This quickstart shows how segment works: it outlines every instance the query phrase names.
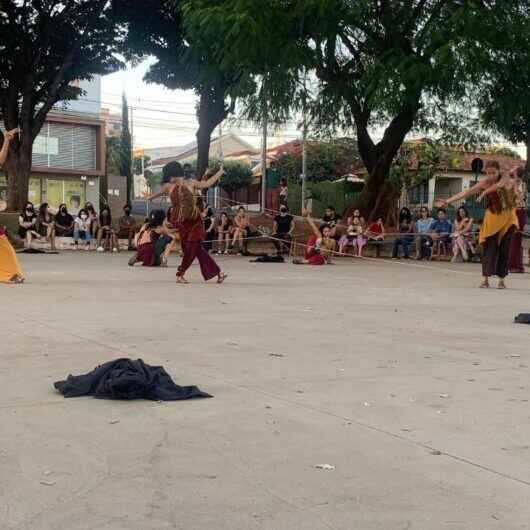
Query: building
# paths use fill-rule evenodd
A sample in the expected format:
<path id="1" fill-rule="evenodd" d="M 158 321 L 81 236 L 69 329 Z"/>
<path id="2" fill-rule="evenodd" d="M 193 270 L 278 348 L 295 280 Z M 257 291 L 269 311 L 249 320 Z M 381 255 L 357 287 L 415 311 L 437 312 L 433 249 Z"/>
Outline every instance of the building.
<path id="1" fill-rule="evenodd" d="M 110 109 L 106 108 L 101 108 L 100 117 L 105 123 L 106 133 L 107 137 L 114 137 L 118 138 L 121 137 L 122 129 L 122 115 L 118 113 L 111 113 Z"/>
<path id="2" fill-rule="evenodd" d="M 99 117 L 100 107 L 101 80 L 98 76 L 89 82 L 85 81 L 79 83 L 85 94 L 82 100 L 65 103 L 68 110 L 54 109 L 49 113 L 43 126 L 33 145 L 33 161 L 29 186 L 29 200 L 37 205 L 47 201 L 52 207 L 56 207 L 65 202 L 71 212 L 76 213 L 86 201 L 91 201 L 98 210 L 100 201 L 100 180 L 106 173 L 105 124 Z M 6 199 L 7 191 L 7 180 L 4 174 L 0 174 L 0 198 Z"/>

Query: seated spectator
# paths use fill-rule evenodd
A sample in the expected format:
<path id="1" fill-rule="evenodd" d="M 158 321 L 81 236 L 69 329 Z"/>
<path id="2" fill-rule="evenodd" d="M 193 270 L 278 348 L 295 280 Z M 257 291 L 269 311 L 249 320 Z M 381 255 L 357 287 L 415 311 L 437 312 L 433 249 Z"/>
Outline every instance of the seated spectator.
<path id="1" fill-rule="evenodd" d="M 274 219 L 273 226 L 273 242 L 276 248 L 278 255 L 282 255 L 285 251 L 290 249 L 292 238 L 295 228 L 295 222 L 293 216 L 289 214 L 288 209 L 286 205 L 281 205 L 279 213 Z"/>
<path id="2" fill-rule="evenodd" d="M 19 216 L 19 228 L 18 233 L 21 239 L 23 239 L 25 244 L 25 248 L 31 248 L 32 240 L 35 238 L 40 239 L 40 236 L 37 231 L 37 217 L 34 206 L 31 202 L 27 202 Z"/>
<path id="3" fill-rule="evenodd" d="M 111 247 L 113 252 L 118 252 L 119 242 L 112 224 L 112 218 L 110 208 L 106 205 L 101 211 L 99 218 L 99 223 L 97 247 L 97 252 L 102 252 L 106 249 L 102 246 L 104 242 L 108 241 L 109 245 L 109 251 Z"/>
<path id="4" fill-rule="evenodd" d="M 240 254 L 247 255 L 246 240 L 249 234 L 250 226 L 250 219 L 246 210 L 243 206 L 240 206 L 234 219 L 232 247 L 238 242 L 239 250 Z"/>
<path id="5" fill-rule="evenodd" d="M 78 214 L 74 222 L 74 242 L 76 250 L 79 248 L 79 239 L 83 240 L 85 243 L 85 250 L 88 251 L 90 250 L 90 245 L 92 237 L 91 234 L 91 218 L 88 211 L 84 209 L 81 209 Z"/>
<path id="6" fill-rule="evenodd" d="M 304 210 L 303 214 L 307 219 L 313 233 L 309 238 L 306 244 L 304 259 L 300 260 L 294 260 L 293 263 L 302 265 L 323 265 L 332 263 L 332 256 L 336 249 L 336 242 L 331 235 L 332 231 L 329 226 L 323 225 L 319 230 L 308 211 Z"/>
<path id="7" fill-rule="evenodd" d="M 212 208 L 207 204 L 202 214 L 204 221 L 204 227 L 206 235 L 203 244 L 204 248 L 209 252 L 213 250 L 213 244 L 216 238 L 215 227 L 214 213 Z"/>
<path id="8" fill-rule="evenodd" d="M 420 210 L 420 216 L 415 225 L 415 229 L 418 236 L 416 239 L 416 258 L 419 260 L 430 259 L 432 255 L 432 247 L 433 241 L 431 237 L 431 229 L 434 219 L 429 214 L 429 209 L 423 206 Z"/>
<path id="9" fill-rule="evenodd" d="M 91 239 L 95 239 L 98 237 L 99 227 L 99 219 L 96 210 L 91 202 L 86 202 L 84 209 L 87 211 L 90 219 L 90 223 Z"/>
<path id="10" fill-rule="evenodd" d="M 288 208 L 288 183 L 287 179 L 283 178 L 280 181 L 279 202 L 280 210 L 281 212 L 281 207 L 284 206 Z"/>
<path id="11" fill-rule="evenodd" d="M 141 262 L 143 266 L 155 267 L 157 266 L 166 267 L 171 247 L 174 241 L 176 236 L 169 231 L 164 223 L 166 216 L 163 210 L 155 210 L 150 213 L 147 221 L 141 228 L 136 237 L 136 244 L 137 252 L 133 255 L 129 261 L 129 265 L 133 266 L 137 263 Z"/>
<path id="12" fill-rule="evenodd" d="M 462 206 L 457 211 L 455 220 L 454 229 L 452 236 L 453 244 L 453 256 L 452 261 L 455 262 L 461 257 L 463 261 L 469 261 L 469 252 L 474 253 L 474 248 L 472 238 L 473 234 L 472 233 L 474 220 L 469 215 L 467 208 Z"/>
<path id="13" fill-rule="evenodd" d="M 338 226 L 340 223 L 341 217 L 337 215 L 336 210 L 333 206 L 328 206 L 325 211 L 325 214 L 322 219 L 323 223 L 321 229 L 326 226 L 330 229 L 329 233 L 331 237 L 338 240 L 340 239 L 340 235 L 338 231 Z"/>
<path id="14" fill-rule="evenodd" d="M 384 243 L 385 233 L 384 220 L 382 216 L 378 216 L 375 221 L 369 225 L 365 233 L 368 243 L 374 244 L 376 249 L 376 257 L 380 257 L 381 249 Z"/>
<path id="15" fill-rule="evenodd" d="M 398 225 L 398 232 L 399 234 L 394 241 L 392 256 L 395 260 L 399 258 L 399 251 L 402 247 L 405 260 L 410 258 L 410 246 L 414 239 L 413 235 L 414 226 L 411 211 L 405 207 L 400 210 Z"/>
<path id="16" fill-rule="evenodd" d="M 452 231 L 452 226 L 451 222 L 447 218 L 447 214 L 444 208 L 439 208 L 437 211 L 437 219 L 432 224 L 430 230 L 431 239 L 433 240 L 433 246 L 437 248 L 437 252 L 440 253 L 440 245 L 444 244 L 447 248 L 450 244 Z"/>
<path id="17" fill-rule="evenodd" d="M 63 203 L 59 207 L 58 211 L 55 217 L 55 231 L 57 237 L 72 237 L 74 228 L 74 218 L 69 214 L 67 209 L 67 205 Z"/>
<path id="18" fill-rule="evenodd" d="M 46 241 L 50 243 L 51 248 L 52 252 L 56 250 L 55 239 L 56 234 L 55 229 L 55 222 L 54 217 L 50 210 L 48 203 L 42 203 L 39 209 L 38 220 L 38 231 L 41 236 L 46 238 Z"/>
<path id="19" fill-rule="evenodd" d="M 127 239 L 128 243 L 128 250 L 134 250 L 133 243 L 135 235 L 136 229 L 136 222 L 135 218 L 131 214 L 131 208 L 130 204 L 126 204 L 123 208 L 123 216 L 119 218 L 118 239 Z"/>
<path id="20" fill-rule="evenodd" d="M 364 236 L 364 230 L 361 219 L 358 215 L 353 217 L 348 217 L 346 232 L 339 240 L 339 253 L 345 254 L 348 247 L 352 247 L 357 250 L 357 256 L 362 257 L 362 249 L 366 243 L 366 239 Z"/>
<path id="21" fill-rule="evenodd" d="M 230 236 L 232 227 L 232 223 L 228 215 L 223 212 L 220 217 L 217 223 L 218 246 L 217 253 L 219 255 L 223 254 L 223 245 L 224 247 L 224 254 L 228 254 L 230 245 Z"/>

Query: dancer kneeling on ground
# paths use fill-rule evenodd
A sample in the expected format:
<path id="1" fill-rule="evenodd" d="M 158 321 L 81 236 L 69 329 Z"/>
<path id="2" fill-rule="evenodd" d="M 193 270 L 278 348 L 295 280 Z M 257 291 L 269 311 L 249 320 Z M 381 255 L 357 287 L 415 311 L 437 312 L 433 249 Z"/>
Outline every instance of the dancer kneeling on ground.
<path id="1" fill-rule="evenodd" d="M 328 225 L 323 225 L 320 229 L 317 227 L 308 210 L 304 210 L 303 215 L 307 220 L 313 232 L 306 244 L 304 260 L 295 260 L 292 262 L 296 264 L 315 265 L 323 265 L 332 263 L 332 255 L 336 250 L 336 242 L 332 235 L 332 230 Z"/>
<path id="2" fill-rule="evenodd" d="M 129 265 L 133 266 L 137 263 L 141 262 L 143 266 L 147 266 L 154 267 L 158 266 L 167 267 L 167 263 L 172 244 L 174 243 L 176 236 L 169 231 L 164 223 L 166 216 L 163 210 L 154 210 L 150 214 L 147 222 L 141 228 L 138 234 L 136 243 L 137 251 L 129 261 Z"/>
<path id="3" fill-rule="evenodd" d="M 226 276 L 204 248 L 203 243 L 205 236 L 204 224 L 199 205 L 200 195 L 200 190 L 207 189 L 216 184 L 224 173 L 223 165 L 215 175 L 201 181 L 184 178 L 184 172 L 181 165 L 177 162 L 169 162 L 163 169 L 163 183 L 161 191 L 151 196 L 150 200 L 165 194 L 169 194 L 172 206 L 172 215 L 171 224 L 178 230 L 184 255 L 177 272 L 177 283 L 188 283 L 184 276 L 195 259 L 198 259 L 203 277 L 205 282 L 217 276 L 217 283 L 223 283 Z"/>
<path id="4" fill-rule="evenodd" d="M 494 275 L 499 277 L 498 289 L 506 289 L 505 278 L 508 274 L 509 254 L 512 239 L 519 226 L 516 213 L 517 199 L 517 192 L 514 181 L 507 176 L 502 176 L 499 163 L 493 160 L 486 163 L 486 172 L 487 178 L 470 188 L 446 200 L 437 201 L 442 207 L 478 194 L 477 201 L 486 198 L 486 210 L 480 232 L 479 243 L 483 245 L 482 271 L 483 279 L 480 288 L 490 288 L 489 278 Z"/>
<path id="5" fill-rule="evenodd" d="M 19 284 L 24 282 L 23 273 L 18 261 L 16 254 L 7 237 L 6 229 L 0 225 L 0 283 L 8 283 Z M 3 133 L 4 137 L 2 147 L 0 151 L 0 169 L 4 165 L 7 155 L 10 143 L 19 130 L 15 129 Z"/>

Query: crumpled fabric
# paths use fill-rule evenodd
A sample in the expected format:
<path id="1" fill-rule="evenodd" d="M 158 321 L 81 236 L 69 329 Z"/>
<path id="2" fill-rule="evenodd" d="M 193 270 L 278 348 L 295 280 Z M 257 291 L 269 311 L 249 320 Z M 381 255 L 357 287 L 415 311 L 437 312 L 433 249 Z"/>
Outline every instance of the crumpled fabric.
<path id="1" fill-rule="evenodd" d="M 135 361 L 127 358 L 121 358 L 101 365 L 88 373 L 76 376 L 70 374 L 66 380 L 54 382 L 54 387 L 66 398 L 89 396 L 104 399 L 119 399 L 123 400 L 142 399 L 161 401 L 170 401 L 197 398 L 208 398 L 213 397 L 194 386 L 177 386 L 162 366 L 150 366 L 140 359 Z"/>

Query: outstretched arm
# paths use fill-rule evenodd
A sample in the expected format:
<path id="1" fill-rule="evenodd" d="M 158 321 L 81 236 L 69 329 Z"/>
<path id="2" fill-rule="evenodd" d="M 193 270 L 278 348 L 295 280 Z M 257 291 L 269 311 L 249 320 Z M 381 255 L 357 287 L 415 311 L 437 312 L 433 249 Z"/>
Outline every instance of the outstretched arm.
<path id="1" fill-rule="evenodd" d="M 168 183 L 165 184 L 164 183 L 160 191 L 153 194 L 152 194 L 146 198 L 147 201 L 151 201 L 157 198 L 167 194 L 171 192 L 172 186 L 172 184 Z"/>
<path id="2" fill-rule="evenodd" d="M 308 223 L 312 230 L 315 235 L 315 236 L 320 237 L 320 231 L 316 225 L 308 210 L 304 210 L 303 215 L 305 217 L 306 217 Z"/>
<path id="3" fill-rule="evenodd" d="M 496 191 L 500 188 L 505 187 L 507 187 L 507 184 L 510 184 L 510 178 L 508 177 L 504 177 L 494 184 L 484 189 L 483 190 L 481 194 L 477 197 L 477 201 L 481 201 L 485 196 Z"/>
<path id="4" fill-rule="evenodd" d="M 217 173 L 212 176 L 206 180 L 204 181 L 194 181 L 194 187 L 198 189 L 207 189 L 215 185 L 220 179 L 223 176 L 224 172 L 224 168 L 221 164 L 221 166 Z"/>
<path id="5" fill-rule="evenodd" d="M 3 167 L 7 158 L 10 142 L 19 131 L 19 129 L 18 128 L 8 131 L 4 132 L 4 139 L 0 153 L 0 168 Z"/>

